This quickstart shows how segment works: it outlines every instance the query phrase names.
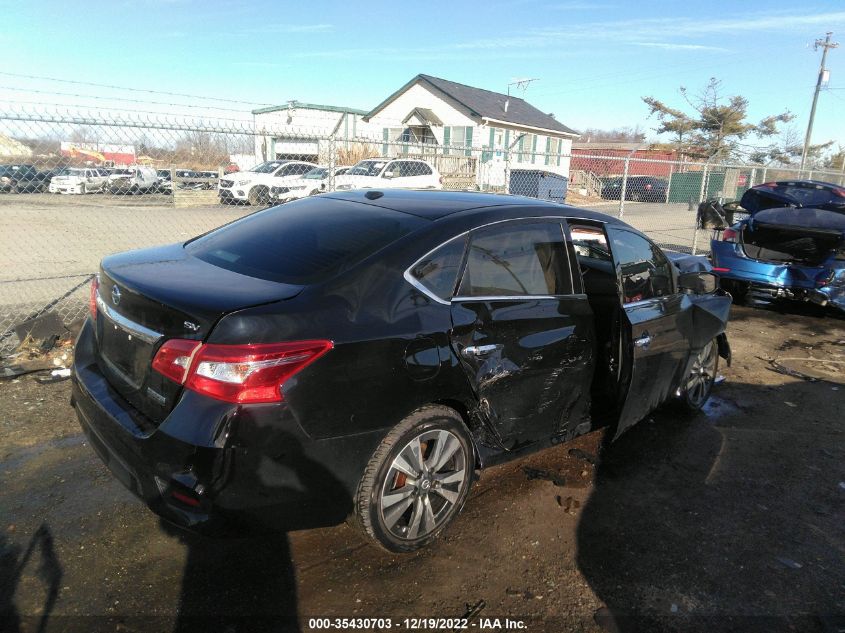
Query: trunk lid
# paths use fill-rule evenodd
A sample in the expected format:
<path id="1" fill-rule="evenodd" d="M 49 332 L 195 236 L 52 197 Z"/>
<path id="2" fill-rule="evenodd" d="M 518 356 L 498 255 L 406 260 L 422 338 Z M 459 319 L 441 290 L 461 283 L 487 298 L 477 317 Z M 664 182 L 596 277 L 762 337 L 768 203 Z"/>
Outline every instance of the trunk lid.
<path id="1" fill-rule="evenodd" d="M 815 267 L 822 267 L 833 258 L 841 255 L 845 244 L 845 213 L 814 208 L 772 208 L 759 211 L 750 218 L 742 232 L 742 244 L 745 252 L 750 258 L 776 263 L 787 263 Z"/>
<path id="2" fill-rule="evenodd" d="M 231 312 L 261 304 L 292 298 L 302 290 L 302 286 L 281 283 L 254 278 L 221 268 L 191 256 L 185 252 L 182 243 L 125 253 L 105 258 L 102 263 L 100 277 L 97 326 L 97 355 L 100 368 L 114 389 L 154 422 L 160 422 L 174 406 L 182 387 L 152 371 L 151 364 L 156 351 L 167 340 L 173 338 L 204 340 L 220 317 Z"/>

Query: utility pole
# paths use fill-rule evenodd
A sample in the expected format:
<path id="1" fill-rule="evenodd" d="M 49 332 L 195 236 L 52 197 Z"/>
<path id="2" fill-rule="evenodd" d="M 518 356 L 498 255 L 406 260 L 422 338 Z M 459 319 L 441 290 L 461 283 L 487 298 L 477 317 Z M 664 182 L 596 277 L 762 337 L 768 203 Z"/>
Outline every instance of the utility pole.
<path id="1" fill-rule="evenodd" d="M 804 169 L 807 158 L 810 145 L 814 120 L 819 93 L 823 83 L 828 79 L 829 72 L 825 68 L 826 57 L 829 49 L 833 48 L 837 48 L 839 44 L 831 41 L 832 32 L 827 32 L 824 40 L 818 39 L 815 41 L 814 50 L 818 50 L 820 46 L 823 50 L 820 67 L 809 119 L 807 131 L 803 148 L 799 174 Z"/>

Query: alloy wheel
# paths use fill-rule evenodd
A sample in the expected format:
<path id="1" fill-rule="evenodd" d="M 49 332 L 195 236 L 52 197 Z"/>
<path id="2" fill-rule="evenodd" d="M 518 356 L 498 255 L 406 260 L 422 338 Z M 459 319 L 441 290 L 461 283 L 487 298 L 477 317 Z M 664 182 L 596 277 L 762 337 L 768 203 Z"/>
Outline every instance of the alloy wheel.
<path id="1" fill-rule="evenodd" d="M 697 355 L 687 380 L 685 388 L 689 404 L 694 408 L 700 408 L 708 398 L 716 376 L 718 353 L 715 341 L 710 341 Z"/>
<path id="2" fill-rule="evenodd" d="M 392 461 L 384 481 L 379 500 L 379 509 L 384 526 L 395 537 L 406 540 L 420 539 L 431 533 L 452 514 L 468 482 L 468 458 L 463 445 L 452 432 L 441 429 L 432 429 L 417 435 L 407 443 Z"/>

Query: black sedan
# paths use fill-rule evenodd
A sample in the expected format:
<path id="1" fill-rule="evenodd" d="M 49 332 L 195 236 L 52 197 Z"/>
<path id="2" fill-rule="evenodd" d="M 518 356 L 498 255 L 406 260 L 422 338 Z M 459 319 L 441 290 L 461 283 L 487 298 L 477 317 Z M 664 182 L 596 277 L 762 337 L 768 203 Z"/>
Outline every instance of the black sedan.
<path id="1" fill-rule="evenodd" d="M 78 337 L 73 369 L 73 401 L 86 435 L 117 478 L 167 520 L 188 528 L 211 532 L 260 526 L 286 530 L 328 524 L 350 517 L 374 541 L 390 551 L 412 551 L 432 541 L 462 508 L 476 471 L 610 424 L 616 437 L 661 403 L 676 398 L 693 411 L 703 405 L 713 384 L 719 356 L 730 357 L 724 331 L 731 298 L 716 289 L 712 272 L 684 272 L 644 235 L 610 216 L 534 199 L 476 193 L 368 190 L 320 195 L 253 214 L 184 243 L 106 257 L 91 292 L 90 316 Z"/>
<path id="2" fill-rule="evenodd" d="M 658 202 L 662 203 L 667 201 L 668 189 L 668 181 L 659 178 L 648 176 L 629 176 L 624 182 L 621 177 L 608 180 L 602 185 L 601 198 L 617 200 L 621 199 L 623 184 L 625 189 L 625 201 Z"/>

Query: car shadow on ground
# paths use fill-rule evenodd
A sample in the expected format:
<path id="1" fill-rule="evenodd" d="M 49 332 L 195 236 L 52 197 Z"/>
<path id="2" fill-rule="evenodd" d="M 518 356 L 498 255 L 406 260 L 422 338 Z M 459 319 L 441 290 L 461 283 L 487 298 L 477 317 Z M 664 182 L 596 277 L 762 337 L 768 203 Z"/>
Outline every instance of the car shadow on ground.
<path id="1" fill-rule="evenodd" d="M 845 614 L 841 591 L 843 567 L 836 517 L 842 514 L 841 470 L 843 421 L 832 406 L 815 408 L 808 400 L 807 385 L 794 383 L 771 387 L 732 382 L 717 389 L 704 412 L 691 417 L 664 407 L 603 450 L 593 492 L 583 511 L 577 533 L 579 568 L 605 607 L 596 613 L 595 620 L 605 630 L 625 633 L 671 631 L 826 631 Z M 818 397 L 842 399 L 828 384 L 817 383 Z"/>

